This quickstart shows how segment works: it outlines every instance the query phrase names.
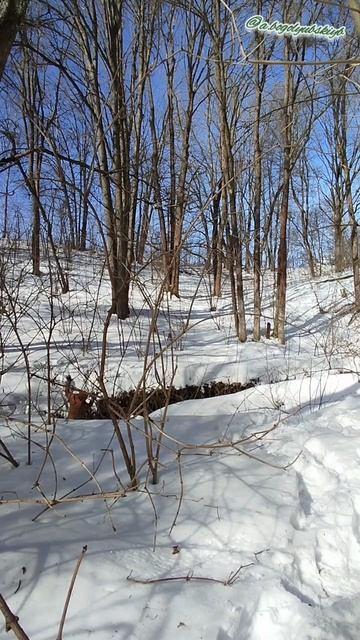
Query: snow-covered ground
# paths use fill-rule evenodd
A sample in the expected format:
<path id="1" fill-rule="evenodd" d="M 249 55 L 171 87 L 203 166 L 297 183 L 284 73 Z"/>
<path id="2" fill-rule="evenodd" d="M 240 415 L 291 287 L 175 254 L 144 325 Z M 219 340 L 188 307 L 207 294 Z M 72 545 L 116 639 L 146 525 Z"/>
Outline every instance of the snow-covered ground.
<path id="1" fill-rule="evenodd" d="M 99 365 L 103 323 L 108 305 L 109 284 L 105 276 L 99 286 L 100 262 L 78 255 L 71 274 L 71 293 L 56 298 L 53 311 L 54 327 L 50 338 L 49 278 L 44 275 L 42 289 L 30 275 L 24 275 L 19 298 L 19 337 L 26 347 L 33 379 L 32 466 L 26 465 L 27 378 L 19 342 L 5 317 L 2 321 L 3 363 L 0 435 L 20 464 L 16 469 L 0 457 L 1 560 L 0 591 L 32 640 L 50 640 L 56 637 L 71 577 L 84 544 L 88 546 L 76 579 L 64 627 L 64 638 L 172 640 L 176 638 L 216 640 L 356 640 L 360 633 L 360 364 L 359 324 L 349 311 L 351 279 L 336 280 L 329 274 L 311 282 L 302 272 L 290 273 L 288 297 L 288 340 L 285 348 L 272 339 L 239 344 L 234 335 L 228 294 L 220 301 L 216 312 L 211 312 L 205 280 L 196 293 L 197 279 L 189 273 L 182 276 L 182 299 L 162 302 L 155 339 L 151 340 L 149 358 L 156 356 L 167 341 L 174 347 L 157 358 L 147 377 L 148 387 L 161 375 L 178 386 L 216 380 L 244 382 L 259 377 L 260 385 L 237 394 L 179 403 L 168 408 L 158 485 L 146 481 L 146 466 L 141 467 L 139 491 L 123 491 L 128 481 L 110 421 L 70 422 L 59 418 L 47 431 L 41 416 L 47 406 L 45 379 L 49 371 L 60 381 L 69 372 L 80 386 L 94 386 Z M 143 271 L 140 286 L 134 288 L 132 317 L 121 324 L 112 319 L 107 342 L 106 380 L 109 390 L 132 388 L 142 377 L 151 314 L 143 293 L 155 300 L 157 287 Z M 145 459 L 142 417 L 131 420 L 140 468 Z M 264 325 L 272 316 L 271 276 L 264 288 Z M 60 409 L 61 392 L 52 387 L 51 407 Z M 250 330 L 252 294 L 249 279 L 247 297 Z M 151 415 L 155 424 L 162 425 L 162 410 Z M 46 500 L 61 499 L 61 503 L 45 510 Z M 189 329 L 177 339 L 189 319 Z M 0 637 L 9 637 L 0 625 Z M 44 447 L 51 441 L 48 456 Z"/>

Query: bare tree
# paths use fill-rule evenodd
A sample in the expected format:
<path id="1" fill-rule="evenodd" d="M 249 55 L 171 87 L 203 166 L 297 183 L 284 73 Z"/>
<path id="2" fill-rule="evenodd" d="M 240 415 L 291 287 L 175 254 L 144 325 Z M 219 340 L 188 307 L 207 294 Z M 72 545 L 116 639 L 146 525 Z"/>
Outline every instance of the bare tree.
<path id="1" fill-rule="evenodd" d="M 350 221 L 351 237 L 351 253 L 354 283 L 354 297 L 356 310 L 360 311 L 360 264 L 359 247 L 358 226 L 354 196 L 354 182 L 360 172 L 360 168 L 358 160 L 359 156 L 359 137 L 355 138 L 355 142 L 353 145 L 353 149 L 350 159 L 348 148 L 348 99 L 346 89 L 346 83 L 351 77 L 354 71 L 354 67 L 346 65 L 345 69 L 340 81 L 339 91 L 335 98 L 334 111 L 335 133 L 335 142 L 337 151 L 341 164 L 341 170 L 345 188 L 345 197 Z"/>
<path id="2" fill-rule="evenodd" d="M 41 172 L 43 155 L 41 151 L 44 138 L 42 133 L 45 129 L 44 104 L 45 91 L 44 86 L 44 76 L 40 79 L 40 70 L 34 55 L 26 46 L 26 41 L 23 41 L 23 57 L 21 63 L 17 66 L 18 76 L 20 82 L 22 97 L 22 112 L 27 145 L 29 150 L 28 163 L 28 181 L 31 189 L 33 218 L 32 227 L 32 263 L 34 275 L 40 276 L 40 229 L 41 213 L 40 208 L 41 190 Z"/>
<path id="3" fill-rule="evenodd" d="M 262 152 L 260 130 L 260 123 L 262 107 L 262 101 L 266 78 L 267 65 L 256 64 L 254 69 L 255 75 L 255 108 L 254 141 L 255 154 L 254 163 L 254 204 L 253 208 L 254 228 L 254 249 L 253 253 L 254 273 L 254 325 L 253 336 L 256 341 L 260 340 L 261 297 L 261 264 L 262 260 L 261 251 L 261 203 L 262 181 Z M 265 49 L 265 38 L 257 30 L 255 34 L 256 54 L 258 59 L 263 59 L 270 58 L 274 48 L 275 40 Z M 262 9 L 262 1 L 258 0 L 257 5 L 257 13 L 261 15 Z"/>
<path id="4" fill-rule="evenodd" d="M 276 296 L 276 307 L 274 325 L 274 336 L 278 338 L 281 343 L 285 344 L 285 315 L 287 272 L 287 234 L 288 214 L 291 171 L 292 139 L 294 92 L 293 72 L 291 66 L 287 65 L 285 69 L 284 96 L 283 107 L 284 111 L 283 122 L 283 179 L 281 203 L 280 218 L 280 235 L 278 255 L 277 285 Z M 291 48 L 290 44 L 290 40 L 287 36 L 285 39 L 285 60 L 289 60 Z"/>
<path id="5" fill-rule="evenodd" d="M 67 19 L 73 27 L 76 44 L 79 48 L 84 80 L 88 88 L 87 105 L 90 110 L 93 125 L 95 150 L 100 179 L 107 237 L 107 258 L 112 290 L 112 312 L 123 320 L 129 316 L 129 291 L 132 264 L 134 257 L 134 236 L 139 184 L 139 167 L 143 128 L 143 105 L 145 85 L 150 62 L 153 25 L 157 10 L 156 2 L 149 4 L 142 0 L 134 4 L 132 22 L 134 28 L 133 41 L 129 46 L 125 39 L 125 15 L 127 7 L 124 1 L 107 0 L 100 4 L 94 1 L 84 9 L 78 0 L 70 3 L 66 0 L 64 4 L 67 12 Z"/>
<path id="6" fill-rule="evenodd" d="M 213 38 L 215 77 L 215 89 L 218 105 L 220 128 L 220 149 L 222 184 L 222 219 L 227 232 L 229 274 L 232 293 L 232 302 L 236 333 L 242 343 L 246 341 L 247 335 L 244 298 L 243 281 L 242 250 L 241 225 L 239 224 L 236 200 L 236 182 L 234 148 L 234 132 L 229 121 L 229 107 L 230 97 L 228 87 L 228 73 L 224 58 L 224 44 L 227 33 L 226 27 L 224 28 L 221 16 L 223 6 L 220 0 L 213 0 Z M 229 19 L 227 15 L 227 23 Z"/>
<path id="7" fill-rule="evenodd" d="M 202 59 L 202 54 L 206 32 L 202 20 L 190 11 L 184 12 L 184 37 L 183 47 L 185 51 L 186 85 L 186 106 L 182 106 L 175 90 L 175 76 L 176 72 L 173 31 L 176 12 L 172 9 L 169 16 L 168 35 L 167 67 L 168 103 L 167 121 L 169 136 L 169 168 L 170 178 L 169 201 L 169 227 L 170 237 L 167 243 L 168 247 L 168 283 L 170 294 L 179 297 L 179 283 L 183 225 L 188 202 L 187 185 L 189 168 L 191 135 L 194 115 L 197 108 L 196 97 L 206 78 L 206 67 Z M 181 143 L 178 153 L 178 162 L 176 156 L 177 149 L 175 141 L 177 129 L 181 131 Z M 178 119 L 174 118 L 177 112 Z"/>

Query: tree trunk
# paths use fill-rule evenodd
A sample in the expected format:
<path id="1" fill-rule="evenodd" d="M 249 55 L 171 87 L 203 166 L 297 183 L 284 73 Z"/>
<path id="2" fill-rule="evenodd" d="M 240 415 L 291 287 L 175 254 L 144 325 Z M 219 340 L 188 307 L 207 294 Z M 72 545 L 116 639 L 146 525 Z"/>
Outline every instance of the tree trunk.
<path id="1" fill-rule="evenodd" d="M 261 239 L 260 235 L 261 211 L 262 164 L 260 138 L 260 119 L 261 113 L 262 91 L 264 84 L 264 79 L 260 77 L 260 64 L 255 65 L 256 83 L 255 129 L 254 131 L 255 161 L 254 170 L 255 182 L 254 205 L 254 323 L 253 336 L 255 341 L 260 341 L 261 294 Z M 255 40 L 257 47 L 257 57 L 262 59 L 263 43 L 263 37 L 256 31 Z"/>
<path id="2" fill-rule="evenodd" d="M 241 343 L 247 340 L 243 283 L 242 250 L 241 225 L 238 221 L 236 202 L 236 180 L 232 138 L 227 115 L 228 96 L 226 80 L 226 72 L 223 57 L 223 40 L 221 32 L 221 0 L 214 0 L 214 30 L 216 34 L 214 38 L 216 91 L 218 100 L 220 128 L 220 154 L 222 178 L 222 192 L 223 210 L 222 219 L 226 220 L 228 249 L 227 256 L 229 263 L 229 271 L 236 333 Z"/>
<path id="3" fill-rule="evenodd" d="M 214 285 L 214 297 L 218 297 L 221 295 L 222 281 L 223 249 L 224 222 L 221 214 L 221 210 L 220 206 L 221 202 L 222 183 L 221 178 L 217 185 L 217 189 L 212 202 L 212 262 Z"/>
<path id="4" fill-rule="evenodd" d="M 40 163 L 39 154 L 35 151 L 33 160 L 34 162 L 34 171 L 30 178 L 33 184 L 32 206 L 33 210 L 32 246 L 32 270 L 34 276 L 41 276 L 40 265 L 40 210 L 39 206 L 40 194 Z"/>
<path id="5" fill-rule="evenodd" d="M 28 0 L 1 0 L 0 5 L 0 82 L 2 77 L 6 63 L 9 54 L 18 30 L 19 26 L 25 15 L 28 4 Z"/>
<path id="6" fill-rule="evenodd" d="M 336 273 L 341 273 L 344 268 L 344 249 L 343 226 L 343 207 L 342 203 L 337 194 L 335 195 L 333 220 L 334 226 L 334 264 Z"/>
<path id="7" fill-rule="evenodd" d="M 284 111 L 284 139 L 283 162 L 283 181 L 282 196 L 280 214 L 280 230 L 278 256 L 277 287 L 276 298 L 276 307 L 273 336 L 278 338 L 281 344 L 285 344 L 285 324 L 286 302 L 287 268 L 287 232 L 288 214 L 289 196 L 291 173 L 291 151 L 292 129 L 292 74 L 291 65 L 286 65 L 285 72 Z M 285 59 L 289 60 L 289 45 L 288 38 L 286 38 L 285 51 Z"/>
<path id="8" fill-rule="evenodd" d="M 355 307 L 357 311 L 360 311 L 360 267 L 359 250 L 358 225 L 352 191 L 352 181 L 348 159 L 347 148 L 347 129 L 348 125 L 347 118 L 347 107 L 346 103 L 347 99 L 345 88 L 345 82 L 342 83 L 341 104 L 341 138 L 339 141 L 339 148 L 341 160 L 341 164 L 345 182 L 346 196 L 351 228 L 351 253 L 354 284 L 354 291 Z M 348 67 L 345 72 L 345 76 L 349 77 L 354 69 Z"/>

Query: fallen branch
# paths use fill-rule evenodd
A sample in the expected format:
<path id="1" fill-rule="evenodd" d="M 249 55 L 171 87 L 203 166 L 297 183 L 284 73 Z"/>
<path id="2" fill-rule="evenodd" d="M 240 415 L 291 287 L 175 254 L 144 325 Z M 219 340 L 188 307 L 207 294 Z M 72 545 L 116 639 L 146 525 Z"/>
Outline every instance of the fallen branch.
<path id="1" fill-rule="evenodd" d="M 127 580 L 135 583 L 144 584 L 153 584 L 166 582 L 183 581 L 189 582 L 192 581 L 200 581 L 211 582 L 221 584 L 224 586 L 230 586 L 234 584 L 239 578 L 239 574 L 242 569 L 255 565 L 252 561 L 251 563 L 245 565 L 241 565 L 236 571 L 230 573 L 229 578 L 222 580 L 210 577 L 202 576 L 194 576 L 191 572 L 184 576 L 177 576 L 160 578 L 148 579 L 133 578 L 130 573 L 128 577 L 127 575 Z"/>
<path id="2" fill-rule="evenodd" d="M 28 636 L 24 631 L 18 622 L 19 618 L 11 611 L 2 595 L 0 593 L 0 609 L 4 616 L 5 620 L 5 628 L 6 632 L 13 631 L 18 640 L 30 640 Z"/>
<path id="3" fill-rule="evenodd" d="M 47 509 L 49 509 L 62 504 L 83 502 L 89 500 L 104 500 L 109 499 L 118 500 L 119 498 L 126 497 L 128 492 L 132 491 L 134 489 L 130 488 L 129 489 L 120 491 L 113 491 L 90 494 L 83 494 L 78 496 L 60 497 L 55 499 L 39 498 L 0 498 L 0 504 L 23 504 L 46 505 Z"/>

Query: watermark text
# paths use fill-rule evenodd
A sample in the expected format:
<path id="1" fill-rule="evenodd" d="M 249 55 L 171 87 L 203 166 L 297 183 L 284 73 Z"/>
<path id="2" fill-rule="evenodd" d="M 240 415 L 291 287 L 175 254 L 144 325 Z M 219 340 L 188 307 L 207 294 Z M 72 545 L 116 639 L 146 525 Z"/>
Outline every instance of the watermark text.
<path id="1" fill-rule="evenodd" d="M 337 28 L 330 25 L 317 25 L 316 23 L 308 25 L 302 25 L 298 22 L 294 23 L 282 23 L 276 20 L 269 22 L 260 15 L 254 15 L 245 22 L 245 28 L 250 31 L 255 30 L 267 33 L 274 33 L 278 35 L 286 35 L 294 37 L 307 36 L 324 37 L 330 40 L 335 38 L 344 37 L 346 34 L 346 30 L 345 26 L 339 27 Z"/>

